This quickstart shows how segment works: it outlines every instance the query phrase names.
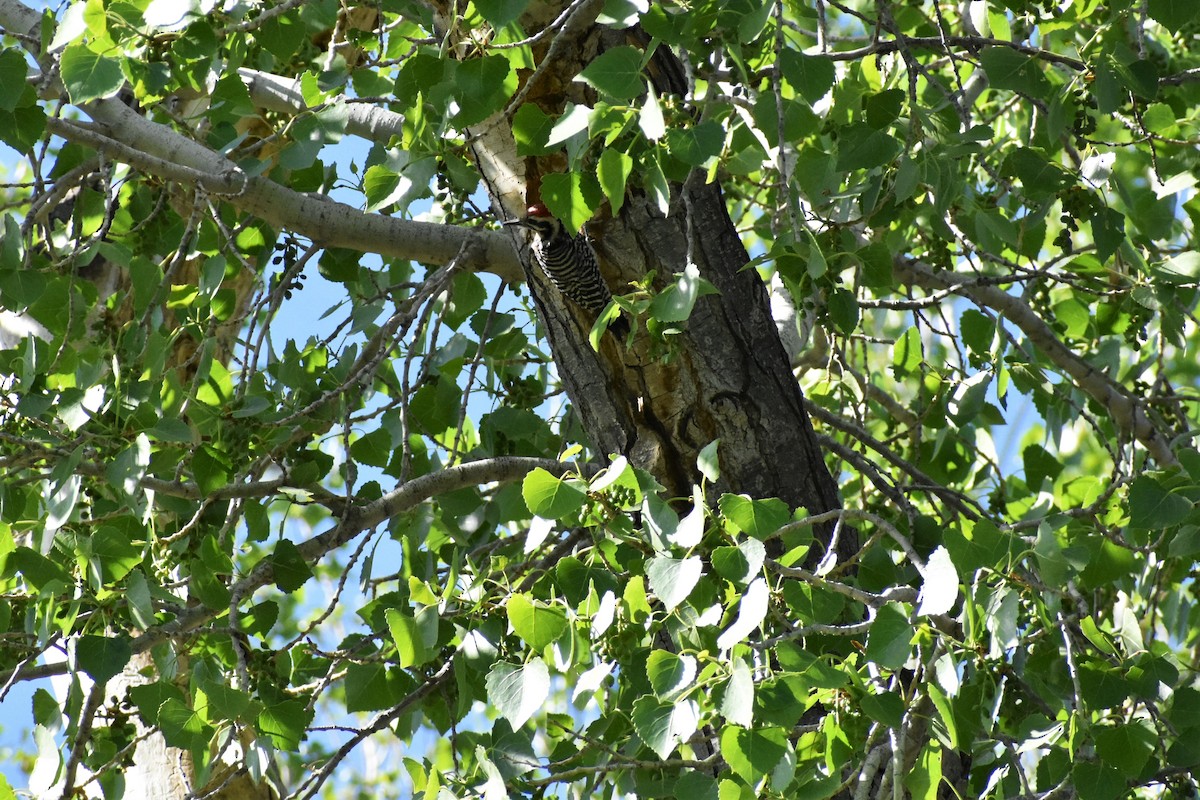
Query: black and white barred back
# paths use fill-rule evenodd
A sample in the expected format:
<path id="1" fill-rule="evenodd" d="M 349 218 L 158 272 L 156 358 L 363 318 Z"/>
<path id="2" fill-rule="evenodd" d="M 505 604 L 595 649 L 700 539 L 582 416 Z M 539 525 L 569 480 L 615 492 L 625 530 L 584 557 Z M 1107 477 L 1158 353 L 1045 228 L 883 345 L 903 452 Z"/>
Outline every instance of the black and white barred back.
<path id="1" fill-rule="evenodd" d="M 535 235 L 532 245 L 532 252 L 536 261 L 560 292 L 582 308 L 594 314 L 600 313 L 613 298 L 601 275 L 597 259 L 592 247 L 584 236 L 572 236 L 558 220 L 551 216 L 529 216 L 520 224 L 534 231 Z"/>

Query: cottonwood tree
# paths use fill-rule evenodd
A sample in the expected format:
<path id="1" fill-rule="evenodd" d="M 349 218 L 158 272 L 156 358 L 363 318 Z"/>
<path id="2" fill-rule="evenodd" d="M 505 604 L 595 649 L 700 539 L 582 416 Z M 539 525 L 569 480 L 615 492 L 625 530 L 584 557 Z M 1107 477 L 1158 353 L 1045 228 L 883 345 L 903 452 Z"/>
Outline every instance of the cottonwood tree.
<path id="1" fill-rule="evenodd" d="M 11 148 L 0 267 L 0 631 L 0 700 L 29 683 L 34 701 L 18 711 L 35 730 L 29 790 L 50 797 L 576 796 L 797 797 L 1194 797 L 1200 756 L 1193 560 L 1200 547 L 1200 457 L 1194 448 L 1198 256 L 1195 251 L 1200 10 L 1188 3 L 1021 0 L 682 3 L 383 0 L 374 3 L 78 2 L 49 11 L 0 0 L 0 139 Z M 616 301 L 599 319 L 568 302 L 540 272 L 512 221 L 536 203 L 591 240 Z M 320 274 L 328 333 L 309 335 L 296 299 Z"/>

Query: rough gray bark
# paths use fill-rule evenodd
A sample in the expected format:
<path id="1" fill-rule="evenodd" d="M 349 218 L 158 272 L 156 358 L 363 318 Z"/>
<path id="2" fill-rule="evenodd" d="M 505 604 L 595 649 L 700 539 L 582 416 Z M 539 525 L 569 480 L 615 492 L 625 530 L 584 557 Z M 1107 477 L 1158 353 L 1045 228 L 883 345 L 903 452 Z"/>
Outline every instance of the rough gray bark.
<path id="1" fill-rule="evenodd" d="M 700 297 L 681 334 L 672 338 L 667 358 L 643 334 L 627 349 L 606 335 L 597 354 L 587 340 L 592 320 L 565 302 L 540 272 L 526 262 L 526 276 L 545 325 L 559 375 L 591 441 L 602 455 L 622 454 L 653 474 L 674 496 L 690 496 L 700 477 L 695 463 L 701 448 L 718 438 L 721 478 L 714 491 L 744 493 L 756 498 L 775 497 L 815 514 L 840 508 L 836 483 L 827 468 L 804 406 L 803 397 L 771 315 L 766 288 L 755 270 L 744 268 L 749 260 L 717 187 L 698 173 L 674 187 L 666 217 L 635 186 L 617 217 L 602 215 L 587 226 L 610 286 L 618 291 L 652 271 L 661 290 L 692 261 L 720 294 Z M 477 161 L 491 190 L 498 217 L 510 218 L 539 197 L 540 176 L 563 168 L 553 158 L 530 160 L 524 169 L 512 164 L 511 138 L 503 119 L 492 118 L 474 142 Z M 532 79 L 526 97 L 554 114 L 572 93 L 586 91 L 571 79 L 590 57 L 615 44 L 626 44 L 635 35 L 592 26 L 569 51 L 556 48 L 568 34 L 569 21 Z M 664 91 L 676 90 L 683 70 L 664 47 L 657 48 L 653 73 Z M 836 533 L 839 561 L 858 549 L 853 531 Z M 817 530 L 817 540 L 827 544 L 835 535 L 832 525 Z M 525 187 L 514 185 L 524 172 Z"/>

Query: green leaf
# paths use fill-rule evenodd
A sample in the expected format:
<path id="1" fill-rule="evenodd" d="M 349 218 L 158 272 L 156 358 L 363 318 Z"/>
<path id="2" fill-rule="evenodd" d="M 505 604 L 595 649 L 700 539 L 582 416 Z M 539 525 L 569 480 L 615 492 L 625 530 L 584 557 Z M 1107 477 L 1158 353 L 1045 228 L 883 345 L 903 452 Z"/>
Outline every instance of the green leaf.
<path id="1" fill-rule="evenodd" d="M 1125 795 L 1128 787 L 1125 780 L 1119 771 L 1106 765 L 1080 761 L 1074 764 L 1071 783 L 1079 800 L 1114 800 Z"/>
<path id="2" fill-rule="evenodd" d="M 521 728 L 532 715 L 543 707 L 550 690 L 549 672 L 544 662 L 535 657 L 521 667 L 506 662 L 498 661 L 491 668 L 486 679 L 487 699 L 509 723 L 513 730 Z"/>
<path id="3" fill-rule="evenodd" d="M 547 155 L 554 152 L 559 148 L 549 143 L 550 134 L 554 127 L 555 120 L 533 103 L 525 103 L 514 114 L 512 125 L 514 139 L 517 145 L 517 154 L 523 156 Z M 614 151 L 606 150 L 605 155 Z"/>
<path id="4" fill-rule="evenodd" d="M 674 546 L 688 551 L 701 543 L 706 526 L 706 501 L 702 490 L 698 485 L 693 487 L 693 509 L 681 519 L 673 532 L 668 535 L 668 541 Z"/>
<path id="5" fill-rule="evenodd" d="M 1115 767 L 1130 778 L 1140 775 L 1153 753 L 1158 737 L 1152 730 L 1136 722 L 1098 728 L 1095 732 L 1096 752 L 1103 764 Z"/>
<path id="6" fill-rule="evenodd" d="M 720 154 L 725 140 L 725 132 L 720 124 L 712 120 L 707 120 L 697 125 L 668 131 L 666 135 L 666 144 L 671 154 L 691 167 L 699 167 L 711 158 Z"/>
<path id="7" fill-rule="evenodd" d="M 1104 207 L 1095 212 L 1089 219 L 1097 257 L 1102 262 L 1106 262 L 1119 248 L 1125 239 L 1125 216 L 1120 212 L 1112 208 Z"/>
<path id="8" fill-rule="evenodd" d="M 396 608 L 390 608 L 384 613 L 392 639 L 397 648 L 399 666 L 404 669 L 420 666 L 428 662 L 434 656 L 425 646 L 424 639 L 416 619 L 412 616 Z"/>
<path id="9" fill-rule="evenodd" d="M 622 594 L 622 600 L 626 615 L 636 623 L 642 624 L 652 613 L 645 590 L 645 584 L 642 576 L 634 576 L 626 584 Z"/>
<path id="10" fill-rule="evenodd" d="M 84 635 L 79 638 L 76 644 L 76 661 L 79 669 L 86 673 L 98 684 L 102 684 L 122 671 L 132 656 L 132 649 L 128 639 L 123 636 L 110 636 Z"/>
<path id="11" fill-rule="evenodd" d="M 232 476 L 232 468 L 227 454 L 218 449 L 213 444 L 204 443 L 197 448 L 192 458 L 192 469 L 198 486 L 203 494 L 210 494 L 222 488 L 228 484 Z"/>
<path id="12" fill-rule="evenodd" d="M 641 174 L 643 185 L 660 213 L 664 216 L 670 213 L 671 203 L 671 190 L 657 156 L 646 158 L 642 165 L 644 171 Z"/>
<path id="13" fill-rule="evenodd" d="M 762 622 L 766 615 L 769 605 L 769 593 L 765 581 L 761 576 L 752 581 L 740 599 L 737 619 L 717 638 L 717 647 L 721 650 L 727 650 L 746 639 Z"/>
<path id="14" fill-rule="evenodd" d="M 590 122 L 593 115 L 592 109 L 583 105 L 576 105 L 570 104 L 566 110 L 553 124 L 549 133 L 547 141 L 548 146 L 557 149 L 557 146 L 589 130 Z"/>
<path id="15" fill-rule="evenodd" d="M 714 439 L 702 448 L 697 457 L 697 467 L 705 479 L 711 482 L 716 482 L 720 479 L 719 456 L 720 439 Z"/>
<path id="16" fill-rule="evenodd" d="M 115 95 L 125 83 L 120 61 L 93 52 L 83 43 L 73 43 L 66 47 L 60 59 L 61 77 L 73 104 L 80 105 L 98 99 Z"/>
<path id="17" fill-rule="evenodd" d="M 597 178 L 615 216 L 619 212 L 624 203 L 626 186 L 633 169 L 633 160 L 625 153 L 615 148 L 609 148 L 602 153 L 597 164 Z"/>
<path id="18" fill-rule="evenodd" d="M 1115 670 L 1105 665 L 1090 663 L 1080 664 L 1079 673 L 1080 685 L 1084 701 L 1092 708 L 1109 708 L 1118 705 L 1131 695 L 1133 688 L 1125 676 L 1123 670 Z"/>
<path id="19" fill-rule="evenodd" d="M 181 700 L 173 697 L 165 700 L 157 712 L 158 722 L 167 744 L 182 749 L 190 749 L 205 746 L 213 734 L 213 729 L 203 721 L 200 715 L 190 708 Z"/>
<path id="20" fill-rule="evenodd" d="M 46 113 L 40 105 L 33 104 L 17 108 L 11 112 L 0 110 L 0 140 L 20 152 L 27 152 L 45 135 Z M 9 290 L 0 282 L 0 296 Z M 45 279 L 38 275 L 43 284 Z"/>
<path id="21" fill-rule="evenodd" d="M 476 0 L 476 7 L 486 20 L 495 28 L 501 28 L 516 20 L 529 4 L 529 0 Z"/>
<path id="22" fill-rule="evenodd" d="M 313 575 L 311 569 L 295 544 L 288 540 L 282 538 L 277 543 L 271 558 L 276 587 L 281 591 L 289 594 L 301 588 Z"/>
<path id="23" fill-rule="evenodd" d="M 127 531 L 112 525 L 103 525 L 96 532 L 91 541 L 91 551 L 100 562 L 103 572 L 103 576 L 105 584 L 118 582 L 142 561 L 142 548 L 133 544 Z"/>
<path id="24" fill-rule="evenodd" d="M 639 127 L 646 138 L 651 141 L 657 141 L 662 138 L 666 130 L 663 114 L 657 96 L 651 90 L 647 95 L 639 113 Z"/>
<path id="25" fill-rule="evenodd" d="M 726 519 L 738 530 L 759 540 L 764 540 L 790 521 L 792 515 L 784 502 L 776 498 L 755 500 L 746 495 L 736 495 L 726 493 L 719 500 L 719 508 Z"/>
<path id="26" fill-rule="evenodd" d="M 1158 70 L 1154 63 L 1148 60 L 1139 60 L 1127 63 L 1112 59 L 1111 65 L 1122 84 L 1137 96 L 1146 100 L 1152 100 L 1157 96 L 1159 75 Z"/>
<path id="27" fill-rule="evenodd" d="M 1013 91 L 1040 98 L 1047 98 L 1052 88 L 1037 60 L 1009 48 L 997 46 L 984 48 L 979 56 L 992 88 Z"/>
<path id="28" fill-rule="evenodd" d="M 936 683 L 931 683 L 928 687 L 929 696 L 937 711 L 937 716 L 942 724 L 944 731 L 942 738 L 954 749 L 960 748 L 962 739 L 959 731 L 958 718 L 955 712 L 953 700 L 944 693 Z"/>
<path id="29" fill-rule="evenodd" d="M 649 314 L 653 318 L 663 322 L 682 322 L 690 317 L 696 301 L 701 296 L 715 292 L 711 285 L 701 277 L 697 265 L 688 262 L 683 272 L 676 275 L 676 280 L 653 299 L 650 305 Z"/>
<path id="30" fill-rule="evenodd" d="M 571 481 L 556 477 L 544 469 L 537 468 L 526 475 L 522 487 L 522 495 L 530 512 L 537 516 L 547 519 L 559 519 L 580 510 L 586 500 L 586 493 Z"/>
<path id="31" fill-rule="evenodd" d="M 653 697 L 645 696 L 637 699 L 633 705 L 632 720 L 638 735 L 646 745 L 650 747 L 660 759 L 666 759 L 680 741 L 689 739 L 699 727 L 699 707 L 694 700 L 686 700 L 675 703 L 663 703 Z"/>
<path id="32" fill-rule="evenodd" d="M 719 800 L 718 784 L 711 776 L 699 771 L 685 771 L 675 782 L 673 796 L 677 798 L 686 798 L 686 800 Z"/>
<path id="33" fill-rule="evenodd" d="M 1031 444 L 1022 451 L 1026 483 L 1033 492 L 1039 490 L 1046 479 L 1054 480 L 1062 472 L 1063 466 L 1061 461 L 1044 448 L 1036 444 Z"/>
<path id="34" fill-rule="evenodd" d="M 285 751 L 295 751 L 306 734 L 306 729 L 311 722 L 315 713 L 306 700 L 299 699 L 281 701 L 265 706 L 258 717 L 258 730 L 269 736 L 276 747 Z"/>
<path id="35" fill-rule="evenodd" d="M 800 624 L 823 623 L 834 623 L 847 602 L 843 596 L 826 589 L 795 581 L 788 581 L 783 584 L 783 593 L 785 601 Z"/>
<path id="36" fill-rule="evenodd" d="M 912 800 L 937 800 L 939 793 L 938 789 L 942 782 L 942 753 L 941 746 L 935 739 L 929 739 L 925 745 L 917 762 L 905 778 L 905 783 L 909 787 Z"/>
<path id="37" fill-rule="evenodd" d="M 774 727 L 750 730 L 734 725 L 727 725 L 722 731 L 720 739 L 722 755 L 733 771 L 750 785 L 754 786 L 764 777 L 772 772 L 787 752 L 787 736 L 784 730 Z"/>
<path id="38" fill-rule="evenodd" d="M 857 254 L 863 265 L 861 280 L 862 285 L 874 289 L 890 289 L 894 283 L 894 277 L 892 267 L 892 255 L 889 249 L 881 243 L 873 243 L 859 250 Z M 906 160 L 903 164 L 911 164 L 912 160 Z"/>
<path id="39" fill-rule="evenodd" d="M 125 596 L 128 602 L 133 620 L 141 629 L 147 629 L 157 623 L 154 611 L 154 607 L 149 584 L 143 573 L 135 569 L 129 573 L 126 583 L 126 589 Z"/>
<path id="40" fill-rule="evenodd" d="M 711 557 L 713 567 L 719 575 L 734 583 L 748 583 L 758 574 L 765 559 L 765 545 L 757 539 L 746 539 L 737 546 L 725 546 L 714 548 Z"/>
<path id="41" fill-rule="evenodd" d="M 517 635 L 536 651 L 541 650 L 559 638 L 567 628 L 568 622 L 564 609 L 558 606 L 547 606 L 533 601 L 525 595 L 516 594 L 509 597 L 506 604 L 506 610 L 509 621 Z"/>
<path id="42" fill-rule="evenodd" d="M 1193 769 L 1200 767 L 1200 738 L 1193 735 L 1179 739 L 1170 746 L 1166 754 L 1166 764 L 1174 768 Z"/>
<path id="43" fill-rule="evenodd" d="M 898 669 L 904 665 L 911 651 L 911 643 L 914 633 L 914 628 L 906 615 L 896 603 L 890 603 L 880 608 L 869 630 L 865 654 L 867 659 L 886 669 Z"/>
<path id="44" fill-rule="evenodd" d="M 394 702 L 387 679 L 386 668 L 381 664 L 351 664 L 348 668 L 344 684 L 346 695 L 346 710 L 350 713 L 381 710 L 393 706 Z"/>
<path id="45" fill-rule="evenodd" d="M 663 556 L 656 556 L 647 563 L 646 573 L 652 590 L 663 604 L 667 611 L 671 611 L 686 599 L 703 574 L 703 563 L 699 555 L 683 559 L 674 559 Z"/>
<path id="46" fill-rule="evenodd" d="M 392 203 L 402 194 L 404 188 L 400 174 L 381 164 L 377 164 L 368 168 L 364 175 L 363 186 L 367 202 L 367 211 L 373 211 Z"/>
<path id="47" fill-rule="evenodd" d="M 869 169 L 887 164 L 899 154 L 902 148 L 901 142 L 886 132 L 876 129 L 865 123 L 855 123 L 843 129 L 838 142 L 838 155 L 836 168 L 840 171 L 848 171 L 858 169 Z"/>
<path id="48" fill-rule="evenodd" d="M 274 601 L 268 600 L 252 606 L 242 617 L 242 623 L 243 631 L 249 635 L 263 637 L 268 633 L 278 620 L 279 616 L 279 604 Z"/>
<path id="49" fill-rule="evenodd" d="M 1163 103 L 1153 103 L 1147 107 L 1142 116 L 1143 123 L 1148 130 L 1155 133 L 1164 134 L 1176 125 L 1176 114 L 1170 105 Z"/>
<path id="50" fill-rule="evenodd" d="M 178 687 L 161 680 L 130 687 L 130 701 L 137 706 L 138 712 L 147 723 L 158 724 L 158 711 L 169 698 L 174 698 L 182 702 L 184 695 Z"/>
<path id="51" fill-rule="evenodd" d="M 229 720 L 245 719 L 250 722 L 261 710 L 261 705 L 255 702 L 249 693 L 212 681 L 206 681 L 203 690 L 207 703 L 208 717 Z M 247 719 L 247 712 L 253 711 L 252 715 Z"/>
<path id="52" fill-rule="evenodd" d="M 815 103 L 823 97 L 833 85 L 836 75 L 833 61 L 826 56 L 808 56 L 793 50 L 785 50 L 780 53 L 780 65 L 784 78 L 811 104 Z"/>
<path id="53" fill-rule="evenodd" d="M 26 78 L 29 71 L 26 60 L 21 51 L 15 48 L 6 48 L 0 52 L 0 110 L 11 112 L 15 110 L 26 89 Z"/>
<path id="54" fill-rule="evenodd" d="M 992 377 L 989 372 L 979 372 L 956 384 L 947 401 L 947 409 L 949 418 L 959 425 L 967 425 L 974 421 L 983 410 L 985 406 Z"/>
<path id="55" fill-rule="evenodd" d="M 867 97 L 863 102 L 867 122 L 871 127 L 882 130 L 899 117 L 906 95 L 902 89 L 889 89 Z"/>
<path id="56" fill-rule="evenodd" d="M 1169 491 L 1153 477 L 1143 474 L 1134 481 L 1129 490 L 1129 499 L 1130 521 L 1132 525 L 1141 528 L 1156 530 L 1171 527 L 1184 521 L 1193 509 L 1193 502 L 1181 495 Z"/>
<path id="57" fill-rule="evenodd" d="M 382 469 L 390 463 L 393 453 L 394 446 L 392 433 L 385 428 L 377 428 L 353 442 L 350 448 L 350 455 L 358 463 Z"/>
<path id="58" fill-rule="evenodd" d="M 960 574 L 969 575 L 979 568 L 1005 569 L 1011 553 L 1011 548 L 1016 544 L 1009 533 L 1000 531 L 994 524 L 986 520 L 978 520 L 973 523 L 964 522 L 961 528 L 952 527 L 947 529 L 944 535 L 944 542 L 954 564 Z"/>
<path id="59" fill-rule="evenodd" d="M 647 675 L 654 693 L 661 699 L 669 700 L 677 696 L 694 682 L 697 672 L 697 662 L 694 656 L 678 654 L 663 650 L 653 650 L 647 660 Z"/>
<path id="60" fill-rule="evenodd" d="M 1051 163 L 1039 152 L 1031 148 L 1021 147 L 1009 153 L 1004 165 L 1006 172 L 1019 178 L 1026 193 L 1039 197 L 1053 194 L 1071 185 L 1074 181 L 1063 169 Z"/>
<path id="61" fill-rule="evenodd" d="M 986 357 L 990 352 L 995 332 L 995 322 L 977 309 L 968 309 L 963 312 L 959 326 L 962 339 L 974 354 Z"/>
<path id="62" fill-rule="evenodd" d="M 849 290 L 838 288 L 832 291 L 828 297 L 827 304 L 830 318 L 841 332 L 847 334 L 853 333 L 857 327 L 860 319 L 858 302 L 854 294 Z"/>
<path id="63" fill-rule="evenodd" d="M 502 55 L 492 55 L 459 62 L 455 72 L 454 90 L 459 103 L 459 110 L 454 119 L 455 125 L 468 126 L 481 122 L 493 113 L 502 109 L 517 88 L 517 77 L 508 59 Z"/>
<path id="64" fill-rule="evenodd" d="M 1190 0 L 1149 0 L 1147 8 L 1149 15 L 1173 33 L 1179 32 L 1181 28 L 1195 18 L 1200 11 L 1200 6 Z"/>
<path id="65" fill-rule="evenodd" d="M 577 79 L 581 79 L 599 91 L 619 100 L 630 100 L 642 93 L 645 87 L 641 73 L 643 53 L 632 46 L 623 45 L 605 51 L 588 65 L 579 75 Z"/>
<path id="66" fill-rule="evenodd" d="M 489 298 L 488 289 L 478 275 L 471 272 L 464 272 L 455 276 L 452 282 L 452 289 L 448 304 L 443 307 L 442 317 L 443 323 L 457 330 L 469 318 L 482 308 Z"/>
<path id="67" fill-rule="evenodd" d="M 889 728 L 899 729 L 902 723 L 905 710 L 904 700 L 895 692 L 885 692 L 887 693 L 864 695 L 860 700 L 860 707 L 870 718 Z"/>
<path id="68" fill-rule="evenodd" d="M 734 659 L 730 678 L 726 685 L 719 709 L 728 722 L 748 729 L 752 724 L 755 692 L 753 676 L 750 668 L 744 659 Z"/>
<path id="69" fill-rule="evenodd" d="M 917 371 L 923 360 L 923 346 L 919 329 L 914 326 L 907 329 L 901 336 L 897 338 L 893 346 L 893 371 L 898 379 L 912 374 Z"/>
<path id="70" fill-rule="evenodd" d="M 541 189 L 541 198 L 549 211 L 563 223 L 569 231 L 577 231 L 594 216 L 602 201 L 602 193 L 596 177 L 590 174 L 569 173 L 548 175 L 544 177 Z"/>

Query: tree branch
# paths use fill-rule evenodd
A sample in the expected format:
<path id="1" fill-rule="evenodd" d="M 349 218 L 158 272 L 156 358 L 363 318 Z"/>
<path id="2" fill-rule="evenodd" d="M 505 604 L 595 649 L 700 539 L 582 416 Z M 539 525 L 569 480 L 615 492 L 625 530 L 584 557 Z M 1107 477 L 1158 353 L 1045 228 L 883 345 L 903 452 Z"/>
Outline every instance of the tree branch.
<path id="1" fill-rule="evenodd" d="M 256 216 L 274 226 L 302 233 L 322 247 L 338 247 L 427 263 L 446 264 L 458 254 L 468 236 L 479 235 L 482 246 L 466 266 L 489 271 L 509 281 L 521 279 L 521 266 L 508 238 L 500 233 L 367 214 L 356 208 L 318 195 L 298 193 L 266 178 L 246 176 L 236 164 L 204 146 L 142 116 L 116 100 L 100 100 L 82 108 L 97 122 L 102 134 L 128 148 L 112 156 L 152 175 L 163 161 L 206 175 L 220 176 L 220 183 L 205 186 L 230 204 Z M 150 156 L 144 159 L 134 154 Z"/>
<path id="2" fill-rule="evenodd" d="M 269 73 L 242 67 L 238 69 L 238 73 L 246 87 L 255 106 L 268 110 L 294 114 L 317 110 L 308 106 L 300 89 L 300 81 L 286 78 Z M 404 116 L 393 111 L 364 103 L 343 102 L 339 98 L 325 105 L 344 105 L 347 111 L 346 132 L 370 141 L 385 143 L 392 137 L 402 137 Z"/>
<path id="3" fill-rule="evenodd" d="M 489 271 L 509 281 L 521 280 L 522 270 L 509 238 L 499 233 L 467 229 L 455 226 L 398 219 L 368 213 L 321 196 L 296 192 L 265 178 L 247 176 L 237 164 L 203 145 L 142 116 L 118 100 L 111 97 L 77 106 L 97 123 L 92 127 L 57 120 L 47 125 L 52 132 L 89 147 L 101 149 L 109 156 L 148 174 L 171 180 L 199 185 L 234 206 L 276 227 L 301 233 L 323 247 L 338 247 L 427 263 L 446 264 L 459 252 L 467 236 L 480 235 L 482 246 L 467 267 Z M 18 33 L 37 32 L 41 15 L 16 0 L 0 0 L 0 27 Z M 378 125 L 378 115 L 360 121 L 370 130 Z"/>
<path id="4" fill-rule="evenodd" d="M 1167 438 L 1157 428 L 1133 396 L 1108 375 L 1085 360 L 1064 344 L 1044 320 L 1019 298 L 993 286 L 980 285 L 952 272 L 937 272 L 923 263 L 903 258 L 896 258 L 893 263 L 899 280 L 929 289 L 948 289 L 998 313 L 1018 327 L 1035 347 L 1074 380 L 1076 385 L 1108 411 L 1115 425 L 1129 437 L 1141 443 L 1161 466 L 1170 466 L 1178 463 Z"/>
<path id="5" fill-rule="evenodd" d="M 478 484 L 510 482 L 521 479 L 532 470 L 541 468 L 560 476 L 578 469 L 578 465 L 549 459 L 513 456 L 478 460 L 424 475 L 407 482 L 382 497 L 363 506 L 350 509 L 332 528 L 300 544 L 299 551 L 306 560 L 314 561 L 391 517 L 406 512 L 435 496 Z M 171 621 L 147 630 L 130 643 L 133 654 L 140 653 L 183 633 L 194 630 L 224 611 L 196 605 L 184 611 Z M 274 563 L 265 557 L 249 573 L 230 588 L 235 601 L 274 581 Z M 14 681 L 60 674 L 66 669 L 65 665 L 47 665 L 20 670 Z"/>
<path id="6" fill-rule="evenodd" d="M 909 37 L 888 41 L 879 41 L 864 47 L 846 51 L 831 51 L 826 54 L 833 60 L 860 60 L 873 55 L 882 55 L 900 51 L 902 47 L 930 50 L 946 51 L 948 45 L 975 50 L 985 47 L 1003 47 L 1012 49 L 1040 60 L 1065 66 L 1078 71 L 1085 71 L 1090 69 L 1085 62 L 1018 42 L 979 36 L 951 36 L 947 37 L 934 36 L 930 37 Z"/>

